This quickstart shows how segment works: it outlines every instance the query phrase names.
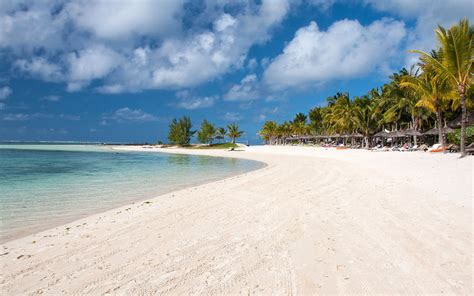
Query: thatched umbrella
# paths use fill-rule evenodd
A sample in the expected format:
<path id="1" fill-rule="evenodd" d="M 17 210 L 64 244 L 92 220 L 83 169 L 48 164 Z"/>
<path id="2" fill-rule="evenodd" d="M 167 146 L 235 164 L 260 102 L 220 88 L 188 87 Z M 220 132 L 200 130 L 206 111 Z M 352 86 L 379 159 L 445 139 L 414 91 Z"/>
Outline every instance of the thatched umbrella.
<path id="1" fill-rule="evenodd" d="M 423 135 L 438 135 L 439 133 L 439 129 L 435 127 L 423 133 Z M 447 134 L 456 133 L 454 132 L 456 131 L 449 127 L 444 127 L 446 128 L 442 128 L 442 132 L 443 134 Z"/>
<path id="2" fill-rule="evenodd" d="M 387 137 L 390 138 L 398 138 L 405 137 L 405 134 L 399 131 L 393 131 L 389 132 Z"/>
<path id="3" fill-rule="evenodd" d="M 413 136 L 413 137 L 417 136 L 421 136 L 424 135 L 420 132 L 414 129 L 409 129 L 402 131 L 406 136 Z"/>
<path id="4" fill-rule="evenodd" d="M 462 116 L 460 114 L 458 117 L 448 123 L 448 126 L 454 128 L 459 128 L 461 125 L 461 120 Z M 466 126 L 470 126 L 474 125 L 474 111 L 470 111 L 467 115 L 467 121 Z"/>
<path id="5" fill-rule="evenodd" d="M 416 146 L 417 144 L 417 137 L 422 136 L 422 133 L 414 129 L 408 129 L 403 131 L 402 131 L 405 135 L 405 136 L 409 137 L 413 137 L 414 143 Z"/>
<path id="6" fill-rule="evenodd" d="M 387 138 L 389 134 L 389 133 L 384 130 L 383 130 L 379 132 L 374 135 L 375 138 Z"/>
<path id="7" fill-rule="evenodd" d="M 359 133 L 355 133 L 348 135 L 353 138 L 364 138 L 364 135 L 363 135 Z"/>

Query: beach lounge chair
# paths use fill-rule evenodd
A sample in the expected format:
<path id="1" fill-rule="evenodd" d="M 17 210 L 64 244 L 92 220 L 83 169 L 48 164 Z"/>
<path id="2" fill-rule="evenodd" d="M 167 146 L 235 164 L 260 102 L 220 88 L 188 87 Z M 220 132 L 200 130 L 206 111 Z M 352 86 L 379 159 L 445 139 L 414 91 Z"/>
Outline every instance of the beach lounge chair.
<path id="1" fill-rule="evenodd" d="M 471 145 L 466 146 L 466 153 L 470 155 L 474 155 L 474 143 L 469 144 Z"/>

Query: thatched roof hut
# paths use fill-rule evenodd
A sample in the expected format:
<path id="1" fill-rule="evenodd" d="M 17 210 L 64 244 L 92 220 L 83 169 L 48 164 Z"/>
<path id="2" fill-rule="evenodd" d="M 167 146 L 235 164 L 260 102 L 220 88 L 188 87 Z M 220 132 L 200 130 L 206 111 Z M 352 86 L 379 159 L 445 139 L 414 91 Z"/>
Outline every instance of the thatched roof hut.
<path id="1" fill-rule="evenodd" d="M 392 131 L 388 133 L 387 137 L 390 138 L 398 138 L 405 137 L 405 134 L 403 132 L 399 131 Z"/>
<path id="2" fill-rule="evenodd" d="M 379 132 L 374 135 L 374 137 L 382 138 L 386 138 L 390 136 L 387 136 L 390 134 L 384 130 L 383 130 Z"/>
<path id="3" fill-rule="evenodd" d="M 461 126 L 461 116 L 463 115 L 459 115 L 458 117 L 448 123 L 448 126 L 452 128 L 460 128 Z M 468 111 L 467 114 L 467 122 L 466 126 L 473 126 L 474 124 L 474 111 Z"/>
<path id="4" fill-rule="evenodd" d="M 439 129 L 435 127 L 423 133 L 423 135 L 438 135 L 439 133 Z M 455 132 L 456 131 L 449 127 L 446 127 L 442 129 L 442 133 L 445 134 L 450 134 Z"/>
<path id="5" fill-rule="evenodd" d="M 362 138 L 365 136 L 359 133 L 352 133 L 354 134 L 350 134 L 349 137 L 352 138 Z"/>
<path id="6" fill-rule="evenodd" d="M 408 129 L 401 132 L 406 136 L 422 136 L 422 133 L 414 129 Z"/>

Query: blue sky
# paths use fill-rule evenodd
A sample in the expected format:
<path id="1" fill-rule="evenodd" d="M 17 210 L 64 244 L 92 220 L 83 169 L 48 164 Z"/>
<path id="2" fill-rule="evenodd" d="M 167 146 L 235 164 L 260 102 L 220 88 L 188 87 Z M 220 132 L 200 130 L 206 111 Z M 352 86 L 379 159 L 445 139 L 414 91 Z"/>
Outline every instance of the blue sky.
<path id="1" fill-rule="evenodd" d="M 280 121 L 290 119 L 296 112 L 306 112 L 313 106 L 324 104 L 325 98 L 339 91 L 360 95 L 386 82 L 389 74 L 413 63 L 416 56 L 406 52 L 410 48 L 429 50 L 435 46 L 433 30 L 437 24 L 450 26 L 473 11 L 473 2 L 462 0 L 443 1 L 373 0 L 295 0 L 228 1 L 216 0 L 188 1 L 184 0 L 140 1 L 70 1 L 56 0 L 34 1 L 7 1 L 0 1 L 0 140 L 28 140 L 135 142 L 166 140 L 168 122 L 174 117 L 190 116 L 196 128 L 205 117 L 219 127 L 235 121 L 247 132 L 243 139 L 258 144 L 256 133 L 263 122 L 269 119 Z"/>

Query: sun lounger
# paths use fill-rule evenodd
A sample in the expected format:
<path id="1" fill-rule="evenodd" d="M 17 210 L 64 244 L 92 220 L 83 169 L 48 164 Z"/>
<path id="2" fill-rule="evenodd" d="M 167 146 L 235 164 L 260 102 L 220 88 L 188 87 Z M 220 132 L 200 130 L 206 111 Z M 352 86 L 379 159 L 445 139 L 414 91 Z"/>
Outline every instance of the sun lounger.
<path id="1" fill-rule="evenodd" d="M 474 143 L 469 144 L 471 145 L 466 146 L 466 153 L 470 155 L 474 155 Z"/>

